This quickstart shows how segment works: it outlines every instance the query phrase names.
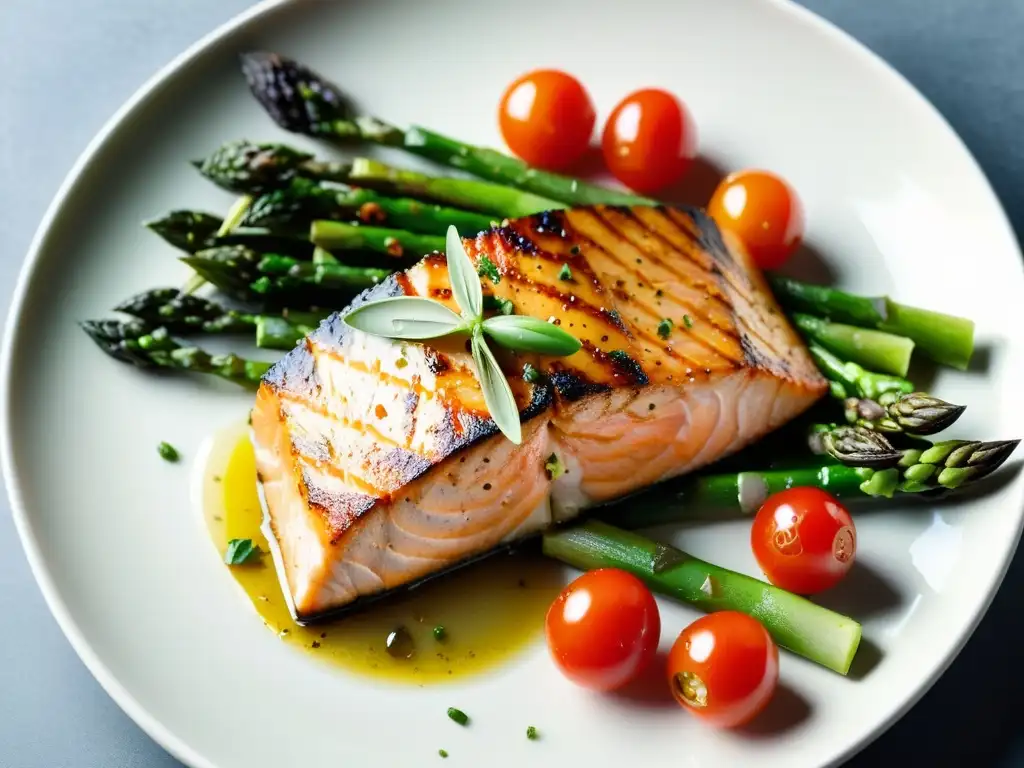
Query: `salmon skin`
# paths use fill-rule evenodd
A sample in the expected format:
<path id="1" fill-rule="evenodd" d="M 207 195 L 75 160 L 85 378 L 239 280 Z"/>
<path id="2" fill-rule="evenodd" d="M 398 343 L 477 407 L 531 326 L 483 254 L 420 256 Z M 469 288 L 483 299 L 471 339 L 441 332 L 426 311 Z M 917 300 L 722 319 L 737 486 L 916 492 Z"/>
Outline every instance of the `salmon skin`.
<path id="1" fill-rule="evenodd" d="M 520 446 L 508 441 L 489 418 L 464 336 L 411 344 L 364 334 L 345 325 L 342 312 L 331 316 L 264 376 L 251 419 L 258 470 L 277 562 L 297 622 L 308 622 L 352 608 L 573 518 L 586 509 L 695 470 L 744 447 L 808 409 L 828 388 L 743 247 L 721 232 L 701 210 L 688 208 L 591 206 L 516 219 L 463 242 L 478 267 L 485 257 L 496 267 L 498 278 L 482 277 L 485 294 L 511 302 L 516 313 L 550 320 L 582 341 L 581 351 L 563 358 L 513 354 L 492 345 L 519 405 L 524 434 Z M 414 295 L 437 299 L 456 311 L 443 255 L 433 254 L 362 294 L 351 307 L 386 297 Z"/>

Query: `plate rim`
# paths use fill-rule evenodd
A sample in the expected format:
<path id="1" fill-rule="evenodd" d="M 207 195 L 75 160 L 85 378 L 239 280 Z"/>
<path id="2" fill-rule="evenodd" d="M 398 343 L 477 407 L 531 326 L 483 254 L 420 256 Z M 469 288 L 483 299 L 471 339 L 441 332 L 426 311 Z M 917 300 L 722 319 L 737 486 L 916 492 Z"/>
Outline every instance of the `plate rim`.
<path id="1" fill-rule="evenodd" d="M 15 344 L 18 337 L 31 282 L 53 226 L 80 181 L 124 123 L 157 96 L 160 90 L 198 57 L 238 31 L 286 5 L 301 5 L 304 0 L 259 0 L 250 7 L 205 34 L 150 76 L 105 122 L 77 158 L 59 186 L 36 229 L 16 280 L 0 346 L 0 470 L 3 474 L 14 525 L 34 579 L 53 618 L 88 671 L 125 714 L 170 755 L 191 768 L 219 768 L 208 758 L 198 752 L 148 711 L 116 677 L 84 637 L 53 580 L 32 529 L 19 478 L 14 469 L 12 418 L 12 380 Z M 890 83 L 903 98 L 917 102 L 962 152 L 1004 235 L 1019 252 L 1020 243 L 1002 203 L 973 152 L 937 107 L 888 61 L 829 20 L 793 0 L 757 0 L 783 11 L 791 20 L 827 37 L 830 43 L 845 49 Z M 840 765 L 864 749 L 895 725 L 926 694 L 955 661 L 987 613 L 1017 552 L 1024 529 L 1024 510 L 1019 510 L 1013 543 L 1006 550 L 997 575 L 983 599 L 977 601 L 968 620 L 957 630 L 958 636 L 940 663 L 915 683 L 913 689 L 893 711 L 890 719 L 876 724 L 833 758 L 829 765 Z"/>

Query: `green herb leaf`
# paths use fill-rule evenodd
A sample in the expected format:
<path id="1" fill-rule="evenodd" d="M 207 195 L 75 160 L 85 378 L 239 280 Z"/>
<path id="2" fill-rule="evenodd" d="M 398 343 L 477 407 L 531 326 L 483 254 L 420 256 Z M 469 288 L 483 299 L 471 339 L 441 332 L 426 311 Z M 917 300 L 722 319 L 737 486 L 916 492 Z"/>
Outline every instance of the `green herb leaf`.
<path id="1" fill-rule="evenodd" d="M 544 468 L 549 479 L 554 480 L 556 479 L 565 473 L 565 467 L 556 453 L 551 453 L 545 463 Z"/>
<path id="2" fill-rule="evenodd" d="M 683 323 L 686 328 L 689 329 L 693 327 L 693 322 L 690 316 L 688 314 L 683 316 Z"/>
<path id="3" fill-rule="evenodd" d="M 481 316 L 483 299 L 482 288 L 472 262 L 465 249 L 456 229 L 453 225 L 448 228 L 446 240 L 446 253 L 449 276 L 453 295 L 465 318 L 474 319 Z"/>
<path id="4" fill-rule="evenodd" d="M 488 295 L 484 297 L 483 305 L 485 310 L 495 310 L 504 315 L 510 315 L 514 314 L 515 306 L 511 300 L 496 296 Z"/>
<path id="5" fill-rule="evenodd" d="M 490 260 L 488 256 L 482 255 L 478 261 L 477 270 L 477 274 L 482 277 L 487 277 L 495 284 L 500 283 L 501 276 L 497 266 L 494 262 Z"/>
<path id="6" fill-rule="evenodd" d="M 539 738 L 538 730 L 532 725 L 527 727 L 526 731 L 526 735 L 529 740 L 535 740 Z"/>
<path id="7" fill-rule="evenodd" d="M 225 563 L 232 566 L 239 565 L 249 562 L 257 558 L 260 553 L 260 548 L 256 545 L 254 545 L 251 539 L 233 539 L 228 542 L 224 558 Z"/>
<path id="8" fill-rule="evenodd" d="M 534 366 L 529 363 L 525 363 L 523 369 L 523 378 L 525 382 L 533 384 L 538 382 L 541 378 L 541 374 Z"/>
<path id="9" fill-rule="evenodd" d="M 483 331 L 501 345 L 513 350 L 559 356 L 565 356 L 573 354 L 581 348 L 581 341 L 552 324 L 534 317 L 518 316 L 497 316 L 485 320 L 482 325 Z"/>
<path id="10" fill-rule="evenodd" d="M 558 274 L 558 279 L 564 281 L 571 281 L 573 277 L 571 270 L 567 263 L 562 265 L 562 267 Z"/>
<path id="11" fill-rule="evenodd" d="M 463 327 L 463 319 L 439 302 L 419 297 L 394 297 L 366 303 L 344 316 L 345 324 L 358 330 L 375 335 L 396 339 L 422 340 L 440 337 L 454 332 Z"/>
<path id="12" fill-rule="evenodd" d="M 471 347 L 472 355 L 477 368 L 477 374 L 488 410 L 495 424 L 508 439 L 517 445 L 521 443 L 522 435 L 518 409 L 511 389 L 495 358 L 487 345 L 481 332 L 477 330 L 472 336 Z"/>
<path id="13" fill-rule="evenodd" d="M 438 753 L 441 758 L 446 758 L 450 755 L 449 754 L 445 749 L 440 749 L 439 748 Z"/>
<path id="14" fill-rule="evenodd" d="M 663 339 L 667 339 L 671 333 L 673 328 L 673 324 L 671 320 L 665 317 L 658 325 L 657 330 L 658 335 Z"/>
<path id="15" fill-rule="evenodd" d="M 460 725 L 466 726 L 470 718 L 465 713 L 458 709 L 453 707 L 447 709 L 447 714 L 449 718 Z"/>
<path id="16" fill-rule="evenodd" d="M 177 462 L 179 459 L 179 452 L 170 444 L 166 442 L 160 442 L 158 446 L 158 452 L 161 458 L 169 462 Z"/>

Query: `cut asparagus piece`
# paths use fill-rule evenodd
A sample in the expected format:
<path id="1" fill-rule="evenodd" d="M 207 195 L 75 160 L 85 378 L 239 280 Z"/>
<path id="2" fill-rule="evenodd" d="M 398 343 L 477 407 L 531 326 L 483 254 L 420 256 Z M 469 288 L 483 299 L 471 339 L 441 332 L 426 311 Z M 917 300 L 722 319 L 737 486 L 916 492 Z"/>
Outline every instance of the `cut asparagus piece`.
<path id="1" fill-rule="evenodd" d="M 637 528 L 698 520 L 728 519 L 755 513 L 770 495 L 792 487 L 805 486 L 821 488 L 842 499 L 892 498 L 895 493 L 939 495 L 967 486 L 996 471 L 1011 456 L 1020 440 L 986 442 L 948 441 L 923 448 L 905 449 L 896 466 L 880 470 L 826 462 L 818 462 L 814 456 L 805 458 L 802 465 L 753 471 L 712 473 L 687 477 L 664 483 L 600 509 L 596 512 L 600 518 L 624 527 Z"/>
<path id="2" fill-rule="evenodd" d="M 83 329 L 103 351 L 115 359 L 142 369 L 156 369 L 181 372 L 201 373 L 215 376 L 249 388 L 258 387 L 261 378 L 274 363 L 248 360 L 233 354 L 213 355 L 196 346 L 184 346 L 175 341 L 165 328 L 150 329 L 145 323 L 134 321 L 127 323 L 119 323 L 115 321 L 86 321 L 80 324 Z"/>
<path id="3" fill-rule="evenodd" d="M 797 329 L 806 337 L 843 359 L 855 362 L 868 368 L 902 377 L 906 376 L 915 343 L 908 338 L 878 331 L 832 322 L 801 313 L 792 313 L 791 318 Z"/>
<path id="4" fill-rule="evenodd" d="M 779 588 L 745 575 L 704 562 L 680 550 L 598 521 L 591 521 L 569 529 L 543 534 L 543 554 L 584 570 L 612 567 L 628 571 L 642 580 L 653 590 L 709 612 L 731 610 L 743 612 L 758 620 L 780 646 L 843 675 L 847 674 L 861 640 L 861 626 L 853 620 Z"/>
<path id="5" fill-rule="evenodd" d="M 532 168 L 520 160 L 493 150 L 469 145 L 422 128 L 414 128 L 404 131 L 373 117 L 359 116 L 339 88 L 301 64 L 275 53 L 252 52 L 241 55 L 242 69 L 252 93 L 274 121 L 285 130 L 344 143 L 364 142 L 399 148 L 442 164 L 466 171 L 489 181 L 513 187 L 571 206 L 579 206 L 600 203 L 624 205 L 655 204 L 654 200 L 588 183 L 577 179 Z M 518 215 L 492 211 L 501 215 Z"/>
<path id="6" fill-rule="evenodd" d="M 837 322 L 875 329 L 906 337 L 915 342 L 922 352 L 935 361 L 963 370 L 968 366 L 974 349 L 974 324 L 971 320 L 898 303 L 887 297 L 863 297 L 825 286 L 809 284 L 783 277 L 774 277 L 771 281 L 772 288 L 780 303 L 790 309 L 821 316 Z"/>
<path id="7" fill-rule="evenodd" d="M 355 158 L 352 163 L 350 181 L 356 185 L 418 198 L 423 198 L 503 217 L 516 218 L 565 207 L 561 202 L 515 188 L 485 181 L 446 177 L 435 177 L 415 171 L 395 168 L 369 158 Z"/>
<path id="8" fill-rule="evenodd" d="M 396 258 L 407 257 L 418 258 L 434 252 L 445 252 L 445 240 L 444 236 L 426 235 L 419 235 L 402 230 L 349 224 L 333 221 L 313 221 L 310 231 L 310 240 L 317 246 L 329 251 L 370 250 Z"/>

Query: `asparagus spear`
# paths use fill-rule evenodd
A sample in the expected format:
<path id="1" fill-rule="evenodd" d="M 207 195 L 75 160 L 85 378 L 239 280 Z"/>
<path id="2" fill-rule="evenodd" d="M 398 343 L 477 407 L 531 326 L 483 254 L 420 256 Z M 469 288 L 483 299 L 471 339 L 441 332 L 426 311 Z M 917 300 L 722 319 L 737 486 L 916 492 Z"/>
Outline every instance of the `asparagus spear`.
<path id="1" fill-rule="evenodd" d="M 174 247 L 189 253 L 205 248 L 223 225 L 223 219 L 204 212 L 187 210 L 174 210 L 163 216 L 146 221 L 144 225 Z"/>
<path id="2" fill-rule="evenodd" d="M 817 317 L 795 312 L 789 315 L 797 329 L 806 337 L 842 358 L 882 372 L 902 377 L 907 373 L 914 344 L 910 339 L 883 332 L 827 321 Z"/>
<path id="3" fill-rule="evenodd" d="M 328 183 L 319 184 L 303 178 L 297 178 L 287 185 L 264 194 L 253 202 L 244 223 L 249 226 L 269 227 L 274 229 L 307 227 L 314 219 L 357 220 L 367 224 L 386 225 L 416 233 L 444 235 L 449 226 L 455 226 L 460 233 L 469 234 L 487 230 L 494 223 L 491 216 L 423 202 L 414 199 L 389 197 L 368 189 Z"/>
<path id="4" fill-rule="evenodd" d="M 542 544 L 544 554 L 584 570 L 608 567 L 624 569 L 642 580 L 652 589 L 707 611 L 732 610 L 744 612 L 760 621 L 780 646 L 841 674 L 847 674 L 861 640 L 861 626 L 853 620 L 779 588 L 745 575 L 704 562 L 682 551 L 598 521 L 591 521 L 582 525 L 544 534 Z"/>
<path id="5" fill-rule="evenodd" d="M 896 493 L 919 494 L 940 494 L 966 486 L 993 472 L 1007 460 L 1020 440 L 986 442 L 966 441 L 947 441 L 922 449 L 906 449 L 895 466 L 883 469 L 849 466 L 838 463 L 822 463 L 809 456 L 803 466 L 689 476 L 657 486 L 598 510 L 598 516 L 616 525 L 637 528 L 702 519 L 721 519 L 755 513 L 770 495 L 792 487 L 804 486 L 819 487 L 842 499 L 891 498 Z"/>
<path id="6" fill-rule="evenodd" d="M 132 316 L 153 327 L 164 327 L 169 333 L 180 334 L 199 333 L 208 334 L 245 333 L 255 330 L 257 347 L 270 349 L 290 350 L 298 340 L 312 332 L 329 313 L 325 312 L 302 312 L 286 309 L 278 315 L 252 314 L 226 308 L 207 298 L 184 294 L 174 287 L 146 291 L 130 298 L 116 306 L 115 310 Z"/>
<path id="7" fill-rule="evenodd" d="M 843 400 L 846 417 L 849 422 L 887 432 L 905 432 L 918 435 L 933 434 L 952 425 L 964 411 L 966 406 L 952 404 L 925 393 L 915 392 L 913 384 L 906 379 L 871 372 L 854 363 L 844 362 L 824 348 L 812 343 L 809 350 L 819 369 L 831 382 L 833 397 Z"/>
<path id="8" fill-rule="evenodd" d="M 114 358 L 142 369 L 163 369 L 177 371 L 209 374 L 249 388 L 258 386 L 261 378 L 271 366 L 270 362 L 247 360 L 233 354 L 212 355 L 197 346 L 182 346 L 171 337 L 165 328 L 150 329 L 146 324 L 136 321 L 121 323 L 114 321 L 85 321 L 80 324 L 83 329 L 103 351 Z"/>
<path id="9" fill-rule="evenodd" d="M 360 291 L 373 286 L 391 274 L 390 270 L 350 266 L 318 260 L 309 263 L 278 254 L 260 254 L 240 246 L 227 246 L 206 250 L 180 260 L 225 293 L 240 300 L 270 303 L 298 308 L 340 307 Z"/>
<path id="10" fill-rule="evenodd" d="M 435 235 L 420 235 L 401 230 L 367 226 L 359 226 L 333 221 L 313 221 L 310 231 L 310 240 L 319 247 L 330 251 L 343 250 L 370 250 L 394 257 L 420 257 L 435 252 L 445 252 L 445 237 Z"/>
<path id="11" fill-rule="evenodd" d="M 225 143 L 204 159 L 191 162 L 202 175 L 223 189 L 240 194 L 258 195 L 286 185 L 294 178 L 301 177 L 318 181 L 347 181 L 350 163 L 334 161 L 316 161 L 312 155 L 278 143 L 255 144 L 244 139 Z"/>
<path id="12" fill-rule="evenodd" d="M 937 362 L 963 370 L 969 364 L 974 348 L 974 323 L 967 319 L 897 303 L 888 297 L 863 297 L 825 286 L 813 285 L 782 277 L 774 277 L 771 281 L 772 288 L 779 301 L 787 308 L 822 316 L 832 320 L 904 336 L 914 341 L 926 355 Z"/>
<path id="13" fill-rule="evenodd" d="M 513 187 L 572 206 L 602 203 L 625 205 L 652 204 L 656 201 L 624 192 L 609 189 L 573 178 L 531 168 L 522 161 L 493 150 L 469 145 L 422 128 L 399 129 L 373 117 L 355 115 L 354 109 L 336 86 L 301 64 L 275 53 L 252 52 L 241 55 L 242 69 L 254 96 L 277 124 L 288 131 L 346 143 L 365 142 L 400 148 L 439 163 L 463 170 L 490 181 Z"/>
<path id="14" fill-rule="evenodd" d="M 356 185 L 436 201 L 504 217 L 515 218 L 565 207 L 561 202 L 518 189 L 490 182 L 447 177 L 435 177 L 415 171 L 399 169 L 369 158 L 357 158 L 353 160 L 349 180 Z"/>

